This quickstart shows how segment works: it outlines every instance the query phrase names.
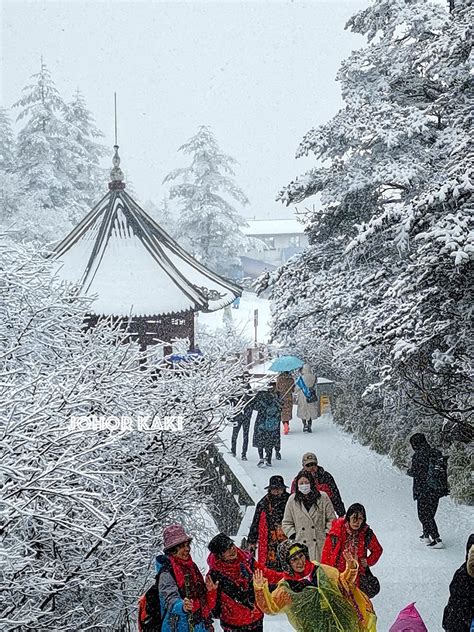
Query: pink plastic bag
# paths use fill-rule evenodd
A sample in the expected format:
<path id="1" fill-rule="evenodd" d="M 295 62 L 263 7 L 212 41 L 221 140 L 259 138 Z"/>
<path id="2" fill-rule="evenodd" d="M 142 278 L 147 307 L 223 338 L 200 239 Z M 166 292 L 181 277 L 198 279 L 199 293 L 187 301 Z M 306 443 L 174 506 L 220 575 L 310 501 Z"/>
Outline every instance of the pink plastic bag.
<path id="1" fill-rule="evenodd" d="M 390 628 L 389 632 L 429 632 L 423 621 L 414 604 L 414 602 L 403 609 L 399 614 L 395 622 Z"/>

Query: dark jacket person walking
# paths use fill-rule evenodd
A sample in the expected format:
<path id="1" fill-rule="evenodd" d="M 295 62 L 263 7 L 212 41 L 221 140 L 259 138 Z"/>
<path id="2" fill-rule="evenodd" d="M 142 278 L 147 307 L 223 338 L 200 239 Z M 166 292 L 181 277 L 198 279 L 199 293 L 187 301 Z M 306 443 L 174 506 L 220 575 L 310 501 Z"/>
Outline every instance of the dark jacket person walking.
<path id="1" fill-rule="evenodd" d="M 443 548 L 443 544 L 435 520 L 435 515 L 439 504 L 440 494 L 433 490 L 429 483 L 428 472 L 429 474 L 430 460 L 433 455 L 434 450 L 429 444 L 424 434 L 420 433 L 416 433 L 410 437 L 410 443 L 414 451 L 411 467 L 408 471 L 408 474 L 413 477 L 413 497 L 417 504 L 418 517 L 421 523 L 423 531 L 419 539 L 431 548 Z"/>

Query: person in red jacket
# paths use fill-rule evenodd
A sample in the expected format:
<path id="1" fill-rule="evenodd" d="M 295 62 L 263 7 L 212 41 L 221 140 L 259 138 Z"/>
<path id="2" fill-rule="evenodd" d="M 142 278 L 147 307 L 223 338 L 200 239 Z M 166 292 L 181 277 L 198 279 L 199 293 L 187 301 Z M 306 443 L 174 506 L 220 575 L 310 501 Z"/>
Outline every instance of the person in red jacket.
<path id="1" fill-rule="evenodd" d="M 359 563 L 359 573 L 355 585 L 360 586 L 361 579 L 365 574 L 367 568 L 376 564 L 382 554 L 383 549 L 372 530 L 366 522 L 366 512 L 364 506 L 358 503 L 354 503 L 349 508 L 345 516 L 334 520 L 326 538 L 322 553 L 321 563 L 329 565 L 343 572 L 345 567 L 344 551 L 349 551 Z"/>
<path id="2" fill-rule="evenodd" d="M 285 575 L 281 572 L 275 571 L 266 568 L 254 560 L 250 554 L 236 547 L 232 539 L 224 533 L 220 533 L 211 540 L 207 546 L 211 553 L 208 557 L 209 575 L 217 585 L 217 593 L 216 604 L 213 611 L 213 616 L 219 619 L 223 632 L 263 632 L 263 614 L 256 604 L 253 583 L 253 574 L 255 569 L 262 570 L 270 584 L 275 584 Z"/>

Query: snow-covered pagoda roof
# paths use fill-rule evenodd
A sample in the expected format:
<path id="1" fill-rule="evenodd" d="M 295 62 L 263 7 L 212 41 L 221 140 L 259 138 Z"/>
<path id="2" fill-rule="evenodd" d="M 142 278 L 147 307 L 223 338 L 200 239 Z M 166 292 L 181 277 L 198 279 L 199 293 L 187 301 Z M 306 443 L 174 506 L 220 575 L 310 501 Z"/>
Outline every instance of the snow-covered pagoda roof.
<path id="1" fill-rule="evenodd" d="M 176 313 L 188 310 L 209 312 L 225 307 L 243 292 L 241 288 L 208 269 L 193 258 L 144 211 L 125 190 L 118 152 L 116 147 L 109 191 L 72 231 L 54 249 L 54 256 L 58 262 L 56 275 L 62 280 L 78 284 L 81 293 L 87 296 L 96 296 L 91 305 L 91 311 L 98 315 L 129 316 L 138 317 Z"/>

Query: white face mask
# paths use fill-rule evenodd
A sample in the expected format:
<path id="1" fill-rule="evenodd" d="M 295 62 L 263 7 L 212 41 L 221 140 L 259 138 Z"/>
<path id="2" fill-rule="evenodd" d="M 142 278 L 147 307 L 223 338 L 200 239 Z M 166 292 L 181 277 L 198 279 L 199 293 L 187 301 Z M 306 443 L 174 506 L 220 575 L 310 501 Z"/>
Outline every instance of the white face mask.
<path id="1" fill-rule="evenodd" d="M 311 489 L 311 487 L 309 483 L 304 483 L 306 484 L 300 483 L 299 482 L 298 487 L 299 491 L 303 494 L 306 495 L 310 493 Z"/>

